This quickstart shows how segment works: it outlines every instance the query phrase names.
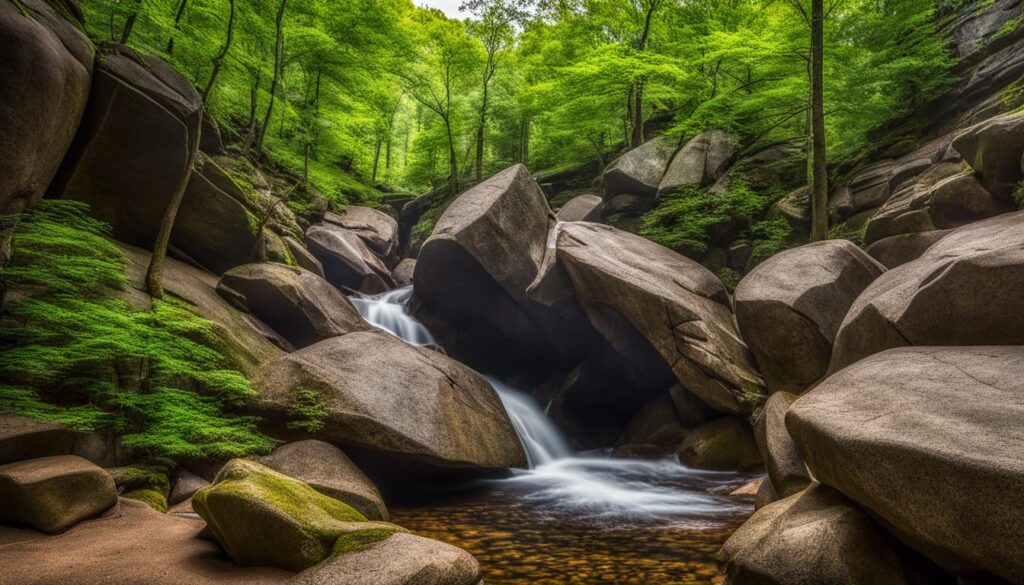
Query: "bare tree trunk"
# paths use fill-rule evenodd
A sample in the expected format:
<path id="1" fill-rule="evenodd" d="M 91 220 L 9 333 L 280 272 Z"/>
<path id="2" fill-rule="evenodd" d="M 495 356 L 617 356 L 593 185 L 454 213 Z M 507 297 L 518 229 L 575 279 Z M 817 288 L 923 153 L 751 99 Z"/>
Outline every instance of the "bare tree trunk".
<path id="1" fill-rule="evenodd" d="M 127 44 L 137 19 L 139 11 L 141 6 L 142 0 L 135 0 L 136 5 L 133 11 L 126 20 L 119 42 L 122 44 Z"/>
<path id="2" fill-rule="evenodd" d="M 638 79 L 636 83 L 636 88 L 634 92 L 634 96 L 635 102 L 633 108 L 633 116 L 632 131 L 630 143 L 631 147 L 635 148 L 643 144 L 644 140 L 644 120 L 643 107 L 644 85 L 645 83 L 643 79 Z"/>
<path id="3" fill-rule="evenodd" d="M 146 286 L 151 297 L 159 299 L 163 297 L 162 275 L 170 238 L 174 225 L 177 213 L 185 193 L 192 174 L 200 140 L 202 110 L 200 109 L 194 122 L 195 128 L 195 133 L 187 133 L 185 137 L 186 163 L 182 176 L 168 204 L 159 229 L 146 275 Z M 188 129 L 188 119 L 185 124 Z"/>
<path id="4" fill-rule="evenodd" d="M 378 170 L 382 144 L 382 138 L 378 135 L 376 138 L 375 145 L 373 162 L 372 169 L 371 184 L 375 184 L 377 179 Z"/>
<path id="5" fill-rule="evenodd" d="M 166 46 L 166 51 L 169 55 L 173 53 L 175 36 L 180 29 L 180 22 L 187 8 L 188 0 L 180 0 L 175 14 L 173 30 Z"/>
<path id="6" fill-rule="evenodd" d="M 276 35 L 274 53 L 274 73 L 269 91 L 270 95 L 270 101 L 261 126 L 256 137 L 255 149 L 261 153 L 263 149 L 265 135 L 270 124 L 274 104 L 275 96 L 280 79 L 281 71 L 282 67 L 283 21 L 287 0 L 281 0 L 275 18 Z"/>
<path id="7" fill-rule="evenodd" d="M 450 118 L 445 115 L 444 120 L 448 140 L 449 150 L 449 185 L 450 193 L 454 194 L 458 192 L 458 188 L 457 155 L 452 131 Z"/>
<path id="8" fill-rule="evenodd" d="M 225 42 L 221 49 L 213 59 L 213 67 L 209 78 L 202 95 L 202 100 L 205 107 L 207 101 L 221 69 L 223 61 L 230 49 L 233 39 L 233 30 L 235 14 L 235 5 L 234 0 L 229 0 L 229 18 L 228 22 Z"/>
<path id="9" fill-rule="evenodd" d="M 829 230 L 827 209 L 828 201 L 828 188 L 823 87 L 824 35 L 823 27 L 824 15 L 823 0 L 812 0 L 812 108 L 813 162 L 811 208 L 811 242 L 827 239 Z"/>

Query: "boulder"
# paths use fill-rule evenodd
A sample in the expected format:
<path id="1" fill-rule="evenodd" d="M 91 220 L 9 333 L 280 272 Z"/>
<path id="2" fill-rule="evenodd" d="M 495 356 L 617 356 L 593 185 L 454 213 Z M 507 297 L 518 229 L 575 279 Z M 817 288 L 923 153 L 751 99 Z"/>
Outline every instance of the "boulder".
<path id="1" fill-rule="evenodd" d="M 358 235 L 372 251 L 382 258 L 390 258 L 397 252 L 398 240 L 398 224 L 396 220 L 384 212 L 366 207 L 352 206 L 347 206 L 342 214 L 330 212 L 325 213 L 324 221 L 344 228 Z"/>
<path id="2" fill-rule="evenodd" d="M 758 447 L 767 469 L 769 478 L 778 497 L 785 498 L 800 492 L 810 485 L 811 480 L 800 452 L 785 427 L 785 415 L 797 396 L 784 392 L 777 392 L 769 398 L 755 424 L 755 437 Z"/>
<path id="3" fill-rule="evenodd" d="M 869 255 L 888 269 L 892 269 L 917 259 L 930 247 L 947 234 L 949 230 L 934 230 L 932 231 L 902 234 L 881 239 L 868 246 L 865 250 Z"/>
<path id="4" fill-rule="evenodd" d="M 727 291 L 718 278 L 698 264 L 648 240 L 602 225 L 582 223 L 561 224 L 557 239 L 557 259 L 565 269 L 580 302 L 593 325 L 626 362 L 638 371 L 652 371 L 667 364 L 680 384 L 713 407 L 723 412 L 749 413 L 761 399 L 762 381 L 754 369 L 748 350 L 738 337 Z M 652 346 L 662 361 L 661 365 L 635 359 L 649 355 Z"/>
<path id="5" fill-rule="evenodd" d="M 732 135 L 721 130 L 710 130 L 696 136 L 684 145 L 672 158 L 659 184 L 658 191 L 659 197 L 685 186 L 707 187 L 717 181 L 725 172 L 736 153 L 735 139 Z"/>
<path id="6" fill-rule="evenodd" d="M 755 510 L 758 510 L 770 504 L 779 500 L 779 497 L 775 490 L 773 483 L 769 479 L 765 479 L 761 484 L 755 496 Z"/>
<path id="7" fill-rule="evenodd" d="M 983 219 L 1016 210 L 1016 206 L 1009 200 L 1001 199 L 991 194 L 974 175 L 963 174 L 951 177 L 936 184 L 930 192 L 930 212 L 933 225 L 941 230 L 958 227 Z"/>
<path id="8" fill-rule="evenodd" d="M 723 417 L 694 429 L 678 447 L 677 455 L 681 463 L 690 468 L 720 471 L 732 471 L 749 469 L 759 465 L 762 461 L 757 445 L 749 427 L 736 417 Z"/>
<path id="9" fill-rule="evenodd" d="M 203 104 L 193 86 L 164 61 L 120 45 L 106 45 L 97 57 L 89 100 L 75 141 L 50 187 L 50 196 L 73 198 L 89 204 L 91 215 L 110 224 L 113 237 L 119 241 L 151 249 L 170 201 L 188 170 L 190 145 L 196 144 L 202 120 Z"/>
<path id="10" fill-rule="evenodd" d="M 360 237 L 354 233 L 332 224 L 322 224 L 311 227 L 305 234 L 309 251 L 321 262 L 327 280 L 338 289 L 371 294 L 384 292 L 394 285 L 391 279 L 390 272 L 379 258 L 373 254 Z"/>
<path id="11" fill-rule="evenodd" d="M 41 421 L 26 417 L 0 411 L 0 465 L 23 460 L 49 456 L 70 454 L 75 446 L 76 434 L 66 427 L 58 423 Z"/>
<path id="12" fill-rule="evenodd" d="M 888 200 L 891 194 L 891 182 L 893 177 L 894 167 L 893 161 L 885 160 L 873 164 L 867 167 L 851 179 L 848 190 L 848 206 L 845 210 L 847 216 L 862 211 L 880 206 Z"/>
<path id="13" fill-rule="evenodd" d="M 206 522 L 216 539 L 236 563 L 242 566 L 269 566 L 297 572 L 307 569 L 331 556 L 357 552 L 404 529 L 389 523 L 369 521 L 348 505 L 318 492 L 306 484 L 253 462 L 236 459 L 229 462 L 218 474 L 211 486 L 199 490 L 192 498 L 193 508 Z"/>
<path id="14" fill-rule="evenodd" d="M 388 512 L 380 493 L 370 479 L 338 448 L 325 442 L 314 440 L 307 440 L 287 444 L 279 447 L 269 455 L 259 458 L 258 462 L 278 472 L 303 482 L 323 494 L 346 503 L 370 520 L 388 520 Z"/>
<path id="15" fill-rule="evenodd" d="M 602 210 L 601 216 L 606 219 L 611 218 L 617 218 L 629 216 L 639 216 L 654 208 L 654 202 L 650 199 L 644 196 L 629 194 L 620 194 L 609 197 Z"/>
<path id="16" fill-rule="evenodd" d="M 406 258 L 399 262 L 393 271 L 392 275 L 397 287 L 413 286 L 415 268 L 417 260 L 410 258 Z"/>
<path id="17" fill-rule="evenodd" d="M 423 321 L 452 355 L 474 365 L 488 366 L 489 371 L 510 369 L 510 362 L 539 360 L 550 353 L 550 347 L 528 310 L 527 289 L 539 275 L 553 218 L 543 194 L 524 165 L 515 165 L 463 193 L 449 206 L 420 250 L 414 277 L 415 298 L 412 307 L 414 314 Z"/>
<path id="18" fill-rule="evenodd" d="M 945 180 L 962 174 L 962 163 L 944 162 L 933 166 L 913 180 L 905 183 L 871 216 L 865 231 L 865 241 L 869 244 L 886 237 L 907 233 L 915 233 L 937 229 L 932 220 L 931 205 L 932 192 L 935 186 Z"/>
<path id="19" fill-rule="evenodd" d="M 838 492 L 826 486 L 816 485 L 803 492 L 761 508 L 726 541 L 717 557 L 725 564 L 726 582 L 737 585 L 844 585 L 852 583 L 869 583 L 881 585 L 912 585 L 918 583 L 933 583 L 934 572 L 925 572 L 908 562 L 892 547 L 870 517 Z"/>
<path id="20" fill-rule="evenodd" d="M 836 334 L 846 312 L 856 299 L 885 269 L 849 240 L 827 240 L 787 250 L 773 256 L 759 265 L 740 281 L 735 290 L 735 311 L 740 333 L 751 349 L 769 390 L 800 393 L 823 376 L 827 370 Z"/>
<path id="21" fill-rule="evenodd" d="M 22 0 L 0 4 L 0 54 L 4 55 L 0 69 L 0 93 L 3 97 L 3 105 L 0 109 L 0 215 L 12 215 L 27 211 L 42 198 L 74 138 L 88 99 L 95 51 L 78 20 L 65 18 L 46 0 Z"/>
<path id="22" fill-rule="evenodd" d="M 1024 211 L 996 217 L 953 230 L 929 248 L 919 259 L 890 270 L 874 281 L 854 302 L 844 319 L 837 334 L 829 370 L 833 372 L 873 354 L 890 348 L 911 345 L 1011 345 L 1024 343 L 1024 314 L 1019 309 L 1018 285 L 1024 278 Z"/>
<path id="23" fill-rule="evenodd" d="M 224 153 L 224 148 L 222 136 L 219 125 L 207 109 L 203 114 L 200 139 L 199 147 L 202 152 L 212 155 L 219 155 Z"/>
<path id="24" fill-rule="evenodd" d="M 600 221 L 602 215 L 604 204 L 600 196 L 592 194 L 583 194 L 575 197 L 569 201 L 559 209 L 556 216 L 558 220 L 567 222 L 578 221 L 596 222 Z"/>
<path id="25" fill-rule="evenodd" d="M 430 349 L 411 346 L 388 334 L 380 332 L 357 332 L 326 340 L 282 357 L 267 366 L 254 382 L 257 392 L 249 408 L 269 419 L 286 419 L 300 390 L 313 391 L 324 412 L 323 426 L 312 435 L 326 441 L 367 448 L 405 460 L 414 460 L 447 467 L 490 468 L 521 467 L 525 465 L 525 457 L 515 431 L 495 391 L 483 377 L 458 362 Z"/>
<path id="26" fill-rule="evenodd" d="M 1021 160 L 1024 155 L 1024 113 L 1018 112 L 989 119 L 966 130 L 954 139 L 953 146 L 963 157 L 966 162 L 980 174 L 982 183 L 987 190 L 998 197 L 1010 199 L 1018 184 L 1024 177 L 1024 172 L 1021 167 Z"/>
<path id="27" fill-rule="evenodd" d="M 59 536 L 46 536 L 32 530 L 0 526 L 0 544 L 3 548 L 5 585 L 33 585 L 67 583 L 78 585 L 108 585 L 113 581 L 122 585 L 284 585 L 293 573 L 265 567 L 240 567 L 231 561 L 215 541 L 204 537 L 206 524 L 195 515 L 179 516 L 158 513 L 143 503 L 122 498 L 114 508 L 100 518 L 79 524 Z"/>
<path id="28" fill-rule="evenodd" d="M 198 490 L 208 486 L 210 482 L 186 470 L 181 470 L 175 476 L 173 487 L 168 498 L 169 505 L 175 506 L 190 499 Z"/>
<path id="29" fill-rule="evenodd" d="M 243 265 L 230 270 L 221 277 L 217 285 L 218 292 L 227 289 L 226 297 L 240 300 L 248 310 L 283 336 L 298 349 L 322 340 L 355 331 L 363 331 L 371 329 L 350 301 L 327 281 L 305 269 L 267 262 Z"/>
<path id="30" fill-rule="evenodd" d="M 434 540 L 405 533 L 395 533 L 387 538 L 372 544 L 360 551 L 334 557 L 300 573 L 289 581 L 289 585 L 473 585 L 481 581 L 481 570 L 479 564 L 472 555 L 454 546 Z"/>
<path id="31" fill-rule="evenodd" d="M 61 455 L 27 460 L 0 466 L 0 521 L 24 524 L 42 532 L 50 534 L 62 532 L 83 520 L 97 516 L 118 502 L 114 480 L 101 468 L 80 457 L 69 455 Z"/>
<path id="32" fill-rule="evenodd" d="M 678 141 L 672 137 L 662 136 L 653 139 L 627 152 L 611 163 L 603 174 L 603 195 L 606 200 L 616 195 L 629 194 L 645 197 L 653 201 L 657 196 L 659 187 L 668 165 L 678 146 Z"/>
<path id="33" fill-rule="evenodd" d="M 640 409 L 629 424 L 620 443 L 625 445 L 630 444 L 656 445 L 661 447 L 663 456 L 674 453 L 676 448 L 683 440 L 689 431 L 682 426 L 676 412 L 675 404 L 667 393 L 653 400 Z"/>
<path id="34" fill-rule="evenodd" d="M 788 429 L 816 480 L 834 487 L 866 509 L 899 538 L 952 573 L 965 576 L 989 573 L 1012 582 L 1024 575 L 1024 556 L 1020 555 L 1019 537 L 1024 531 L 1024 433 L 1024 348 L 1018 346 L 901 348 L 871 356 L 831 376 L 792 405 L 785 419 Z"/>
<path id="35" fill-rule="evenodd" d="M 290 236 L 285 236 L 283 240 L 290 255 L 297 265 L 325 279 L 323 266 L 319 260 L 307 249 L 305 245 L 295 238 Z"/>

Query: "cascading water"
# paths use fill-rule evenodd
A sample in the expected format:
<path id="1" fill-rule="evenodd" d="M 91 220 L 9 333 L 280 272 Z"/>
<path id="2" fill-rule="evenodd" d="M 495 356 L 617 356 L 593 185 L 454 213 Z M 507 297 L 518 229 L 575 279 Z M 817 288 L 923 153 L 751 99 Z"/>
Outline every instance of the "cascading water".
<path id="1" fill-rule="evenodd" d="M 542 505 L 546 511 L 564 510 L 569 516 L 597 521 L 690 521 L 712 516 L 731 513 L 744 509 L 743 505 L 731 499 L 708 493 L 709 488 L 737 482 L 735 476 L 687 469 L 673 460 L 635 460 L 575 455 L 562 435 L 531 396 L 492 378 L 488 378 L 501 400 L 527 454 L 531 469 L 514 474 L 511 479 L 501 480 L 502 486 L 514 488 L 522 498 Z M 374 296 L 353 297 L 352 301 L 367 321 L 415 346 L 436 343 L 429 330 L 409 313 L 407 306 L 413 287 L 405 287 Z"/>

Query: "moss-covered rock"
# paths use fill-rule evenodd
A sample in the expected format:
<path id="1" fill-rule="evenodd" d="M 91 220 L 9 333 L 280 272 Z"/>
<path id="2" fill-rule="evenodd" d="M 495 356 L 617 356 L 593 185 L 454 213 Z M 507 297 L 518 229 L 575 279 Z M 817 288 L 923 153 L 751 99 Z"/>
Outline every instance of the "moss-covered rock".
<path id="1" fill-rule="evenodd" d="M 104 512 L 117 502 L 117 494 L 113 480 L 103 469 L 80 457 L 67 455 L 38 458 L 0 466 L 0 521 L 10 521 L 26 525 L 46 533 L 56 533 L 66 530 L 82 520 L 94 517 Z"/>
<path id="2" fill-rule="evenodd" d="M 125 491 L 140 489 L 145 489 L 154 491 L 166 498 L 170 491 L 170 483 L 167 473 L 158 468 L 144 465 L 132 465 L 122 467 L 110 468 L 106 470 L 114 480 L 117 487 Z"/>
<path id="3" fill-rule="evenodd" d="M 142 502 L 159 512 L 166 513 L 168 509 L 168 502 L 166 497 L 160 492 L 155 489 L 149 488 L 140 488 L 124 492 L 122 497 Z"/>
<path id="4" fill-rule="evenodd" d="M 206 520 L 214 535 L 235 562 L 244 566 L 259 565 L 272 566 L 293 571 L 303 571 L 332 555 L 358 551 L 405 529 L 389 523 L 367 521 L 364 516 L 348 505 L 318 492 L 306 484 L 254 462 L 236 459 L 228 463 L 215 478 L 214 484 L 197 492 L 192 499 L 194 510 Z"/>
<path id="5" fill-rule="evenodd" d="M 717 470 L 739 470 L 748 469 L 760 464 L 762 460 L 751 429 L 736 417 L 723 417 L 694 429 L 681 444 L 677 452 L 680 462 L 689 467 L 700 469 Z"/>

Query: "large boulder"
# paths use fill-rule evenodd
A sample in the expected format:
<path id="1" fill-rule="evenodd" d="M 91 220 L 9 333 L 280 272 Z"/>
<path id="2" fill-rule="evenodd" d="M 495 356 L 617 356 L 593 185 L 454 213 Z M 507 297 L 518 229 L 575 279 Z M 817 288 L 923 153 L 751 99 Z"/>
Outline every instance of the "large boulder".
<path id="1" fill-rule="evenodd" d="M 121 585 L 284 585 L 293 573 L 267 567 L 240 567 L 227 557 L 217 543 L 206 536 L 206 523 L 193 514 L 182 516 L 158 513 L 144 503 L 122 498 L 114 508 L 100 518 L 79 524 L 59 536 L 47 536 L 33 530 L 0 526 L 0 545 L 3 549 L 5 585 L 33 585 L 67 583 L 78 585 L 108 585 L 113 581 Z"/>
<path id="2" fill-rule="evenodd" d="M 639 410 L 628 425 L 620 442 L 623 445 L 645 445 L 658 448 L 657 452 L 661 455 L 668 455 L 674 453 L 676 448 L 686 437 L 689 431 L 682 426 L 672 397 L 667 393 L 654 399 Z"/>
<path id="3" fill-rule="evenodd" d="M 164 61 L 120 45 L 107 45 L 97 58 L 89 101 L 74 143 L 50 188 L 50 194 L 79 200 L 89 204 L 91 215 L 110 224 L 116 240 L 151 249 L 170 201 L 188 170 L 191 145 L 196 144 L 202 121 L 203 103 L 193 86 Z"/>
<path id="4" fill-rule="evenodd" d="M 332 224 L 322 224 L 311 227 L 305 234 L 309 251 L 321 262 L 327 280 L 341 290 L 372 294 L 384 292 L 394 285 L 388 269 L 378 257 L 372 253 L 361 238 L 353 232 Z"/>
<path id="5" fill-rule="evenodd" d="M 267 366 L 255 382 L 257 392 L 250 409 L 271 419 L 280 419 L 291 413 L 298 391 L 314 392 L 323 411 L 323 426 L 312 435 L 322 440 L 370 449 L 405 460 L 414 460 L 447 467 L 489 468 L 522 467 L 526 462 L 519 440 L 495 391 L 483 377 L 458 362 L 434 350 L 411 346 L 388 334 L 379 332 L 357 332 L 326 340 L 282 357 Z"/>
<path id="6" fill-rule="evenodd" d="M 837 330 L 847 311 L 856 299 L 885 269 L 849 240 L 830 240 L 806 245 L 779 253 L 754 268 L 737 286 L 735 292 L 735 311 L 740 333 L 752 351 L 769 390 L 799 393 L 821 378 L 827 370 Z"/>
<path id="7" fill-rule="evenodd" d="M 42 198 L 74 137 L 88 99 L 94 59 L 94 48 L 77 20 L 69 13 L 64 17 L 54 7 L 60 5 L 42 0 L 23 0 L 0 3 L 0 53 L 4 56 L 0 65 L 0 94 L 4 98 L 0 110 L 0 215 L 18 214 L 30 208 Z"/>
<path id="8" fill-rule="evenodd" d="M 953 140 L 953 146 L 963 157 L 966 162 L 979 173 L 983 184 L 992 194 L 1009 199 L 1024 176 L 1024 171 L 1021 167 L 1021 161 L 1024 156 L 1024 113 L 1019 112 L 993 118 L 967 129 Z"/>
<path id="9" fill-rule="evenodd" d="M 829 370 L 834 372 L 870 355 L 890 348 L 911 345 L 965 345 L 1024 344 L 1024 313 L 1019 310 L 1019 284 L 1024 278 L 1024 212 L 1018 212 L 975 223 L 950 232 L 927 250 L 919 259 L 888 271 L 872 283 L 851 306 L 838 331 Z"/>
<path id="10" fill-rule="evenodd" d="M 413 285 L 415 269 L 417 261 L 415 259 L 407 258 L 400 261 L 392 272 L 392 276 L 395 281 L 397 287 L 404 287 Z"/>
<path id="11" fill-rule="evenodd" d="M 41 421 L 0 411 L 0 465 L 23 460 L 49 456 L 70 454 L 75 446 L 76 434 L 66 427 L 58 423 Z"/>
<path id="12" fill-rule="evenodd" d="M 735 139 L 730 133 L 719 130 L 710 130 L 696 136 L 684 145 L 674 156 L 668 166 L 659 184 L 658 190 L 659 196 L 679 189 L 685 186 L 705 187 L 711 185 L 723 175 L 736 153 Z"/>
<path id="13" fill-rule="evenodd" d="M 942 162 L 931 167 L 912 180 L 906 182 L 890 197 L 885 201 L 871 217 L 865 229 L 865 241 L 869 244 L 884 238 L 905 233 L 915 233 L 937 229 L 932 216 L 931 202 L 934 189 L 942 182 L 962 174 L 963 163 L 953 162 Z"/>
<path id="14" fill-rule="evenodd" d="M 730 471 L 750 469 L 762 463 L 757 444 L 749 426 L 737 418 L 729 416 L 721 418 L 705 424 L 691 431 L 679 446 L 677 452 L 678 459 L 684 465 L 691 468 L 721 471 Z"/>
<path id="15" fill-rule="evenodd" d="M 285 444 L 273 452 L 257 461 L 278 472 L 303 482 L 321 493 L 346 503 L 370 520 L 388 520 L 388 512 L 379 491 L 369 478 L 338 448 L 325 442 L 314 440 L 308 440 Z"/>
<path id="16" fill-rule="evenodd" d="M 790 436 L 785 426 L 785 415 L 797 396 L 784 392 L 777 392 L 769 398 L 755 424 L 755 438 L 774 490 L 779 497 L 786 498 L 801 491 L 810 485 L 811 480 L 802 457 L 797 446 Z"/>
<path id="17" fill-rule="evenodd" d="M 888 269 L 894 268 L 920 258 L 928 248 L 947 234 L 949 230 L 934 230 L 930 231 L 901 234 L 884 238 L 873 243 L 866 248 L 865 252 Z"/>
<path id="18" fill-rule="evenodd" d="M 680 384 L 720 412 L 749 413 L 762 398 L 762 380 L 755 370 L 748 350 L 739 339 L 727 291 L 719 279 L 702 266 L 653 242 L 603 225 L 583 223 L 562 224 L 557 237 L 557 256 L 592 324 L 627 362 L 639 371 L 648 371 L 668 364 Z M 646 354 L 644 343 L 659 354 L 663 364 L 638 363 L 633 357 Z"/>
<path id="19" fill-rule="evenodd" d="M 366 207 L 352 206 L 347 206 L 343 213 L 328 212 L 324 218 L 325 222 L 337 225 L 355 233 L 366 242 L 369 248 L 382 258 L 391 258 L 397 253 L 398 239 L 398 224 L 396 220 L 384 212 Z"/>
<path id="20" fill-rule="evenodd" d="M 826 486 L 816 485 L 805 491 L 761 508 L 727 540 L 717 557 L 725 564 L 726 582 L 735 585 L 845 585 L 853 583 L 868 583 L 882 585 L 909 585 L 935 582 L 928 579 L 935 573 L 916 568 L 916 563 L 909 563 L 888 543 L 884 534 L 868 515 L 838 492 Z"/>
<path id="21" fill-rule="evenodd" d="M 258 318 L 272 327 L 296 347 L 304 347 L 321 340 L 355 331 L 369 330 L 370 326 L 362 319 L 350 300 L 324 279 L 304 269 L 270 262 L 243 265 L 230 270 L 221 277 L 217 285 L 218 291 L 224 291 L 225 297 L 242 304 Z"/>
<path id="22" fill-rule="evenodd" d="M 45 533 L 56 533 L 64 531 L 83 520 L 97 516 L 107 510 L 117 502 L 117 494 L 114 481 L 109 474 L 99 467 L 80 457 L 69 455 L 61 455 L 27 460 L 0 466 L 0 521 L 21 523 Z"/>
<path id="23" fill-rule="evenodd" d="M 480 582 L 481 572 L 479 564 L 472 555 L 454 546 L 434 540 L 405 533 L 396 533 L 385 539 L 374 543 L 362 550 L 334 557 L 302 572 L 289 581 L 289 585 L 473 585 Z"/>
<path id="24" fill-rule="evenodd" d="M 539 360 L 550 349 L 528 309 L 527 290 L 538 276 L 545 254 L 549 230 L 554 221 L 543 194 L 525 167 L 516 164 L 462 194 L 449 206 L 420 250 L 414 276 L 414 314 L 424 322 L 452 355 L 473 364 L 491 365 L 490 361 L 514 361 L 514 351 L 522 351 Z M 502 364 L 493 364 L 492 371 Z"/>
<path id="25" fill-rule="evenodd" d="M 559 221 L 578 221 L 597 222 L 601 219 L 604 206 L 604 202 L 600 196 L 592 194 L 583 194 L 575 197 L 569 201 L 559 209 L 556 216 Z"/>
<path id="26" fill-rule="evenodd" d="M 190 499 L 198 490 L 208 486 L 210 482 L 186 470 L 181 470 L 175 476 L 172 488 L 167 499 L 169 505 L 174 506 Z"/>
<path id="27" fill-rule="evenodd" d="M 322 263 L 308 250 L 304 244 L 297 239 L 291 236 L 285 236 L 283 240 L 287 248 L 290 255 L 297 265 L 325 279 L 325 276 Z"/>
<path id="28" fill-rule="evenodd" d="M 653 139 L 627 152 L 611 163 L 603 175 L 603 194 L 605 199 L 622 194 L 630 194 L 645 197 L 653 201 L 657 196 L 659 187 L 668 165 L 678 146 L 678 141 L 672 137 L 662 136 Z"/>
<path id="29" fill-rule="evenodd" d="M 786 417 L 787 426 L 815 478 L 837 489 L 872 513 L 893 533 L 949 571 L 962 576 L 992 574 L 1014 583 L 1024 574 L 1024 559 L 1018 542 L 1024 526 L 1024 427 L 1024 347 L 942 347 L 901 348 L 872 356 L 833 375 L 793 404 Z"/>
<path id="30" fill-rule="evenodd" d="M 192 498 L 193 508 L 207 523 L 214 536 L 236 563 L 242 566 L 268 566 L 301 572 L 333 555 L 357 552 L 404 529 L 392 524 L 369 521 L 347 504 L 324 495 L 305 484 L 257 463 L 236 459 L 231 461 L 219 472 L 212 485 L 198 491 Z"/>

